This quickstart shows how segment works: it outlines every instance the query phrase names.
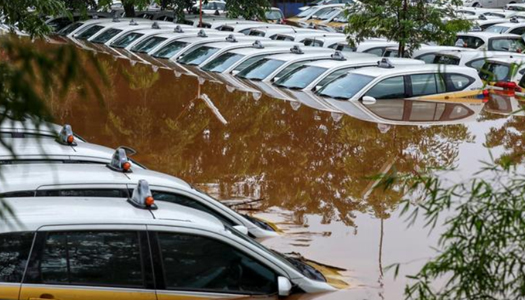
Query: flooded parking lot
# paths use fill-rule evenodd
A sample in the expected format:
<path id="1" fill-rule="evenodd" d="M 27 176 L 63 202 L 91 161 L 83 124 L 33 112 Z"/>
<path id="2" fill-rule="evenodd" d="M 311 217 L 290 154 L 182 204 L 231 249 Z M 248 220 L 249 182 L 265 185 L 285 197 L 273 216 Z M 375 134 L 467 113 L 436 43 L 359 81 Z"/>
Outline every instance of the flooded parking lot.
<path id="1" fill-rule="evenodd" d="M 404 195 L 401 191 L 374 190 L 370 176 L 387 172 L 407 173 L 430 167 L 458 167 L 459 172 L 450 175 L 451 179 L 466 178 L 479 169 L 480 160 L 489 159 L 488 146 L 496 158 L 506 155 L 517 158 L 522 152 L 523 116 L 510 114 L 521 107 L 517 99 L 503 95 L 493 95 L 487 103 L 480 99 L 441 102 L 392 100 L 364 107 L 362 111 L 390 121 L 391 125 L 363 121 L 364 117 L 344 115 L 304 102 L 274 98 L 267 94 L 242 91 L 226 85 L 164 69 L 98 54 L 97 58 L 109 76 L 109 85 L 100 87 L 104 99 L 83 99 L 72 90 L 67 102 L 49 101 L 57 123 L 70 123 L 76 132 L 91 142 L 114 148 L 121 145 L 131 146 L 139 152 L 134 158 L 150 168 L 179 177 L 246 213 L 252 214 L 275 222 L 284 232 L 281 237 L 265 240 L 264 244 L 282 252 L 295 252 L 320 263 L 345 269 L 342 273 L 350 288 L 333 294 L 309 296 L 318 299 L 400 299 L 407 281 L 403 276 L 417 271 L 424 261 L 434 253 L 430 246 L 436 246 L 439 228 L 431 234 L 420 223 L 410 227 L 399 214 L 398 204 Z M 401 277 L 394 280 L 392 272 L 386 272 L 385 267 L 393 263 L 402 263 Z M 433 126 L 419 126 L 420 122 L 427 122 Z"/>

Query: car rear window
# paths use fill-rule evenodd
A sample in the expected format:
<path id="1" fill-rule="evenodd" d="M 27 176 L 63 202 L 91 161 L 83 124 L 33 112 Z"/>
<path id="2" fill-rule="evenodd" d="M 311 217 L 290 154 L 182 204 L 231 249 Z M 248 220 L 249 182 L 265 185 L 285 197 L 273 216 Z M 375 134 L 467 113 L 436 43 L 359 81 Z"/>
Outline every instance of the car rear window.
<path id="1" fill-rule="evenodd" d="M 506 81 L 510 78 L 510 71 L 511 70 L 510 65 L 502 63 L 490 62 L 486 62 L 481 69 L 479 73 L 481 79 L 487 81 L 487 82 Z"/>

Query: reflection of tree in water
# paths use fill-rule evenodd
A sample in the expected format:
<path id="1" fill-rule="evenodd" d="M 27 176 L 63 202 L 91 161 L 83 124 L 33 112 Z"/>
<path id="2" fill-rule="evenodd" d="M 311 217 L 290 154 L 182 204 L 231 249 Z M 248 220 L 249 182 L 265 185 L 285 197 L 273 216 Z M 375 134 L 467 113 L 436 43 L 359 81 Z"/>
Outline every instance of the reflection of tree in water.
<path id="1" fill-rule="evenodd" d="M 255 101 L 251 94 L 225 91 L 224 86 L 207 83 L 202 87 L 222 116 L 227 120 L 227 124 L 222 123 L 202 99 L 197 99 L 198 83 L 196 78 L 183 76 L 175 79 L 172 72 L 162 71 L 154 74 L 150 68 L 136 68 L 122 62 L 119 67 L 125 69 L 112 79 L 117 90 L 115 97 L 107 104 L 108 112 L 98 111 L 91 119 L 97 122 L 85 125 L 80 118 L 71 117 L 75 129 L 96 134 L 90 140 L 109 146 L 124 144 L 132 146 L 139 151 L 138 160 L 153 169 L 179 176 L 191 183 L 218 184 L 221 198 L 244 197 L 264 197 L 263 208 L 278 206 L 294 212 L 297 220 L 301 220 L 304 214 L 317 214 L 323 217 L 323 223 L 339 220 L 350 226 L 354 226 L 354 212 L 369 212 L 386 219 L 403 194 L 399 189 L 386 192 L 370 189 L 370 180 L 366 177 L 379 173 L 387 166 L 386 171 L 411 172 L 416 169 L 434 166 L 448 166 L 454 163 L 459 143 L 473 140 L 464 125 L 437 127 L 395 127 L 381 133 L 376 124 L 345 117 L 336 123 L 328 113 L 301 107 L 295 112 L 288 102 L 264 98 Z M 79 109 L 81 113 L 91 114 L 95 112 Z"/>
<path id="2" fill-rule="evenodd" d="M 497 159 L 500 160 L 511 161 L 517 163 L 523 163 L 525 156 L 525 144 L 524 140 L 525 126 L 524 117 L 510 117 L 504 125 L 499 128 L 491 128 L 487 136 L 485 145 L 489 148 L 493 148 L 503 146 L 506 151 Z"/>

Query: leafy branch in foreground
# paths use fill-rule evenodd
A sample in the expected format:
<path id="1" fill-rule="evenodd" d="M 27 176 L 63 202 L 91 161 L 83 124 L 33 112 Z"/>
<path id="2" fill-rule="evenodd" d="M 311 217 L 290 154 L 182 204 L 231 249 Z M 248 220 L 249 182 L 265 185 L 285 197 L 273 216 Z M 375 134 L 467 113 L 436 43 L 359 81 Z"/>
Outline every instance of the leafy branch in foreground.
<path id="1" fill-rule="evenodd" d="M 439 239 L 437 256 L 428 261 L 417 274 L 407 277 L 412 281 L 405 289 L 406 299 L 524 299 L 525 292 L 525 176 L 521 170 L 509 161 L 501 161 L 497 163 L 493 162 L 485 163 L 483 169 L 472 178 L 462 183 L 453 184 L 443 181 L 436 176 L 417 174 L 394 179 L 383 177 L 383 187 L 387 187 L 396 181 L 403 181 L 412 193 L 422 196 L 418 201 L 404 200 L 404 213 L 411 211 L 409 218 L 412 225 L 420 212 L 426 222 L 426 227 L 435 228 L 440 215 L 448 211 L 444 223 L 444 230 Z M 441 286 L 436 286 L 436 279 L 446 280 Z M 400 265 L 395 265 L 396 276 Z"/>

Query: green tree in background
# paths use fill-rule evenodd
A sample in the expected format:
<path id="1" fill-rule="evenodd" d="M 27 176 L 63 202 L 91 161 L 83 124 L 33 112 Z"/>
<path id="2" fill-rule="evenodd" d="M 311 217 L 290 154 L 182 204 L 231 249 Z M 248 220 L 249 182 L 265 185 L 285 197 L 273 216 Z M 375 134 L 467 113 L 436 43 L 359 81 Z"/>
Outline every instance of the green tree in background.
<path id="1" fill-rule="evenodd" d="M 228 17 L 235 18 L 242 17 L 246 19 L 252 19 L 265 20 L 265 13 L 271 6 L 269 0 L 228 0 L 226 4 L 226 9 L 228 12 Z"/>
<path id="2" fill-rule="evenodd" d="M 424 0 L 368 0 L 347 7 L 348 26 L 345 31 L 350 35 L 348 39 L 351 46 L 355 46 L 367 39 L 380 37 L 399 42 L 398 55 L 404 57 L 425 43 L 436 43 L 440 45 L 451 44 L 457 32 L 468 30 L 471 25 L 469 21 L 457 17 L 455 13 L 455 7 L 463 5 L 460 0 L 444 1 L 439 0 L 431 5 Z"/>

